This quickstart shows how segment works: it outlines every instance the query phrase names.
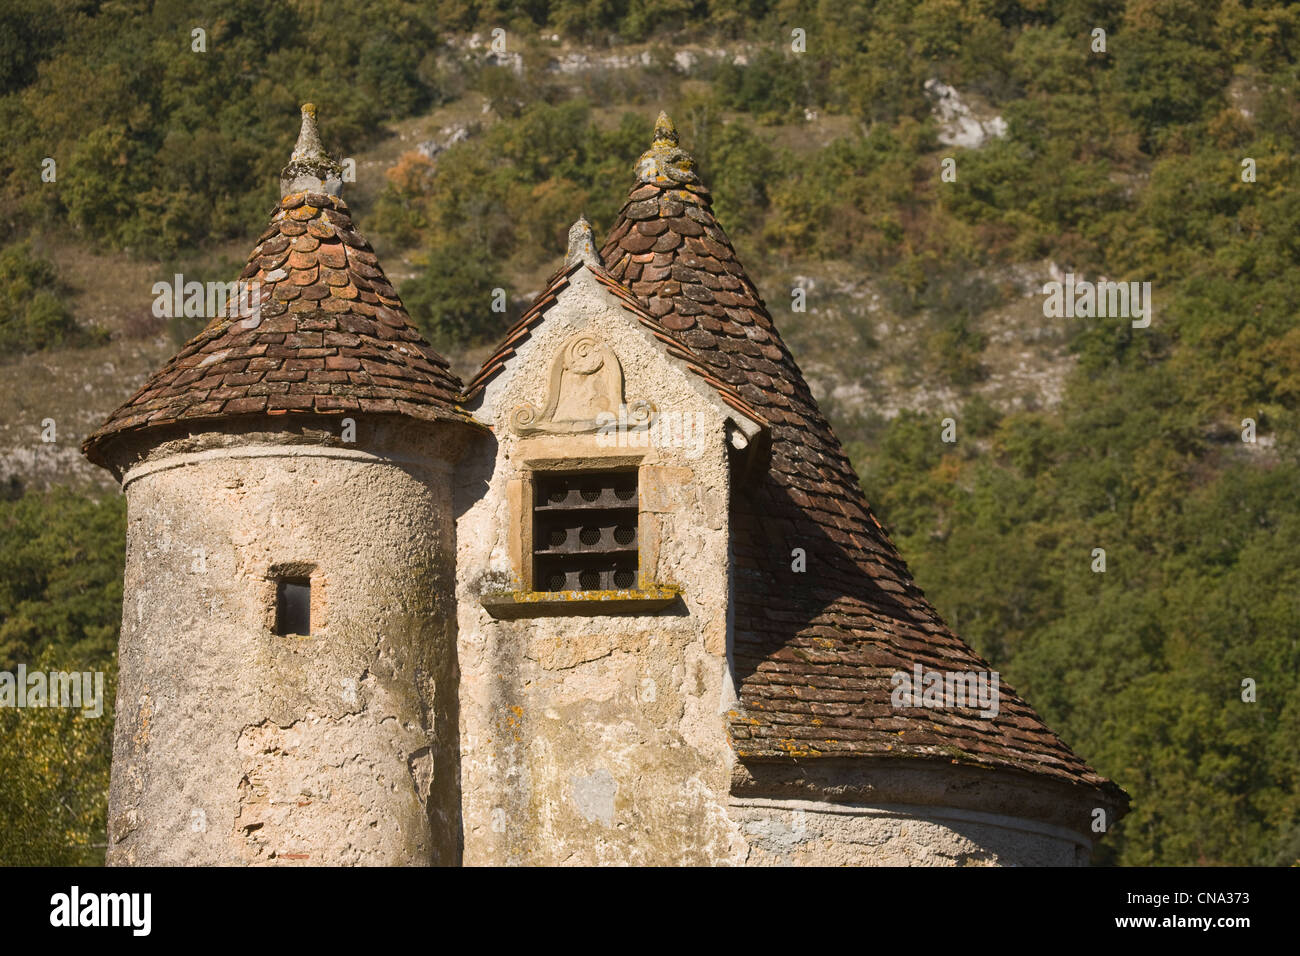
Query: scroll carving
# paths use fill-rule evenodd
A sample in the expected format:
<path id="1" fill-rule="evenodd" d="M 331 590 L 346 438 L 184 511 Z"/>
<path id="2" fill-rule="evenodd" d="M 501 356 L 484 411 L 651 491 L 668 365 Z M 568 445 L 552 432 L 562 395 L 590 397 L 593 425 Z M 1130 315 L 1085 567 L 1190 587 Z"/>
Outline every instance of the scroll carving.
<path id="1" fill-rule="evenodd" d="M 516 434 L 522 436 L 537 434 L 577 434 L 594 432 L 618 422 L 627 429 L 649 429 L 656 416 L 654 405 L 649 401 L 624 402 L 624 379 L 620 361 L 613 350 L 597 338 L 587 333 L 579 333 L 568 340 L 558 351 L 552 364 L 546 403 L 541 408 L 529 402 L 522 403 L 510 413 L 510 428 Z"/>

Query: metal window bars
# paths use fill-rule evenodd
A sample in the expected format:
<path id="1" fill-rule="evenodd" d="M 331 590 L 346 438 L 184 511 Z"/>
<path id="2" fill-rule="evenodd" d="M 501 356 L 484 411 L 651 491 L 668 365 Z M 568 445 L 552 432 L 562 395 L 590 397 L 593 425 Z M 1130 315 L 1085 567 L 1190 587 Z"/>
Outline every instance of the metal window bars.
<path id="1" fill-rule="evenodd" d="M 534 590 L 550 592 L 561 591 L 628 590 L 638 586 L 638 493 L 636 471 L 541 475 L 535 481 L 535 497 L 533 509 Z"/>

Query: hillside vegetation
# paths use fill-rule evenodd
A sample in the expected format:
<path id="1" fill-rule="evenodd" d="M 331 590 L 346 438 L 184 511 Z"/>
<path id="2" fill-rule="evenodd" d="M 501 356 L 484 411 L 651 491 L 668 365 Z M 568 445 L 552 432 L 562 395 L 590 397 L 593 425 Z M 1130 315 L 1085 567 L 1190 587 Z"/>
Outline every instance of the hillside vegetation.
<path id="1" fill-rule="evenodd" d="M 1129 864 L 1290 864 L 1300 860 L 1300 329 L 1294 289 L 1300 286 L 1299 9 L 1284 3 L 1231 0 L 937 0 L 831 3 L 659 0 L 283 4 L 228 0 L 201 4 L 14 0 L 0 14 L 0 217 L 0 333 L 7 379 L 34 362 L 85 385 L 47 389 L 81 434 L 139 384 L 132 369 L 166 357 L 194 328 L 148 322 L 148 283 L 180 271 L 229 280 L 273 205 L 302 102 L 318 104 L 327 148 L 359 161 L 347 194 L 416 321 L 467 372 L 559 261 L 568 224 L 584 213 L 602 234 L 614 219 L 658 108 L 668 108 L 716 199 L 716 210 L 857 465 L 867 495 L 935 605 L 1081 755 L 1133 795 L 1133 812 L 1105 839 L 1099 862 Z M 0 525 L 0 670 L 44 660 L 111 673 L 121 591 L 122 505 L 99 490 L 29 490 L 38 457 L 7 434 Z M 91 858 L 103 840 L 110 723 L 0 711 L 0 862 Z M 1060 274 L 1151 283 L 1155 311 L 1148 329 L 1121 318 L 1045 319 L 1039 289 Z M 933 81 L 954 88 L 995 131 L 961 147 L 939 117 Z M 13 391 L 28 446 L 44 412 L 39 397 Z M 89 316 L 75 307 L 123 274 L 135 284 Z M 489 310 L 496 287 L 507 289 L 511 312 Z M 949 417 L 958 440 L 940 440 Z"/>

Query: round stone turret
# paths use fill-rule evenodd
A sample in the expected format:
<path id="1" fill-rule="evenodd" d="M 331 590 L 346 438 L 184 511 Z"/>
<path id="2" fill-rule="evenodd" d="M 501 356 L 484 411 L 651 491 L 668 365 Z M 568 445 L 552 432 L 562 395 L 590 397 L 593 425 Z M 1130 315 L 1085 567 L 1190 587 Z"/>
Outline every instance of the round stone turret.
<path id="1" fill-rule="evenodd" d="M 128 534 L 109 821 L 109 864 L 430 864 L 459 859 L 452 465 L 466 439 L 481 431 L 458 406 L 461 383 L 415 329 L 340 196 L 339 166 L 321 149 L 313 108 L 306 106 L 297 147 L 281 181 L 284 192 L 236 287 L 222 289 L 211 322 L 84 443 L 85 454 L 120 478 L 128 503 Z"/>

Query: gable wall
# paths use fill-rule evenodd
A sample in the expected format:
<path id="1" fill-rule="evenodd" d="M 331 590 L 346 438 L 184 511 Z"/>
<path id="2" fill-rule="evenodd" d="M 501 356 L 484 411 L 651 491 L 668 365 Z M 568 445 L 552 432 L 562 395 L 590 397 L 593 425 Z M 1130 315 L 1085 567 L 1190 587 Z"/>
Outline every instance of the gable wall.
<path id="1" fill-rule="evenodd" d="M 468 864 L 538 863 L 710 863 L 736 859 L 744 845 L 725 812 L 733 755 L 725 734 L 724 712 L 734 698 L 726 672 L 729 478 L 723 416 L 698 385 L 584 269 L 579 271 L 505 369 L 486 388 L 476 416 L 493 427 L 496 435 L 468 453 L 457 469 L 458 604 L 464 861 Z M 643 582 L 682 588 L 680 601 L 660 612 L 495 618 L 482 606 L 482 593 L 517 587 L 524 550 L 517 522 L 530 506 L 521 478 L 540 463 L 593 463 L 611 454 L 619 463 L 639 454 Z M 622 364 L 625 400 L 652 399 L 660 411 L 701 426 L 692 441 L 660 441 L 653 447 L 601 447 L 593 435 L 520 437 L 509 428 L 510 414 L 525 401 L 542 408 L 548 398 L 554 355 L 581 332 L 611 346 Z"/>

